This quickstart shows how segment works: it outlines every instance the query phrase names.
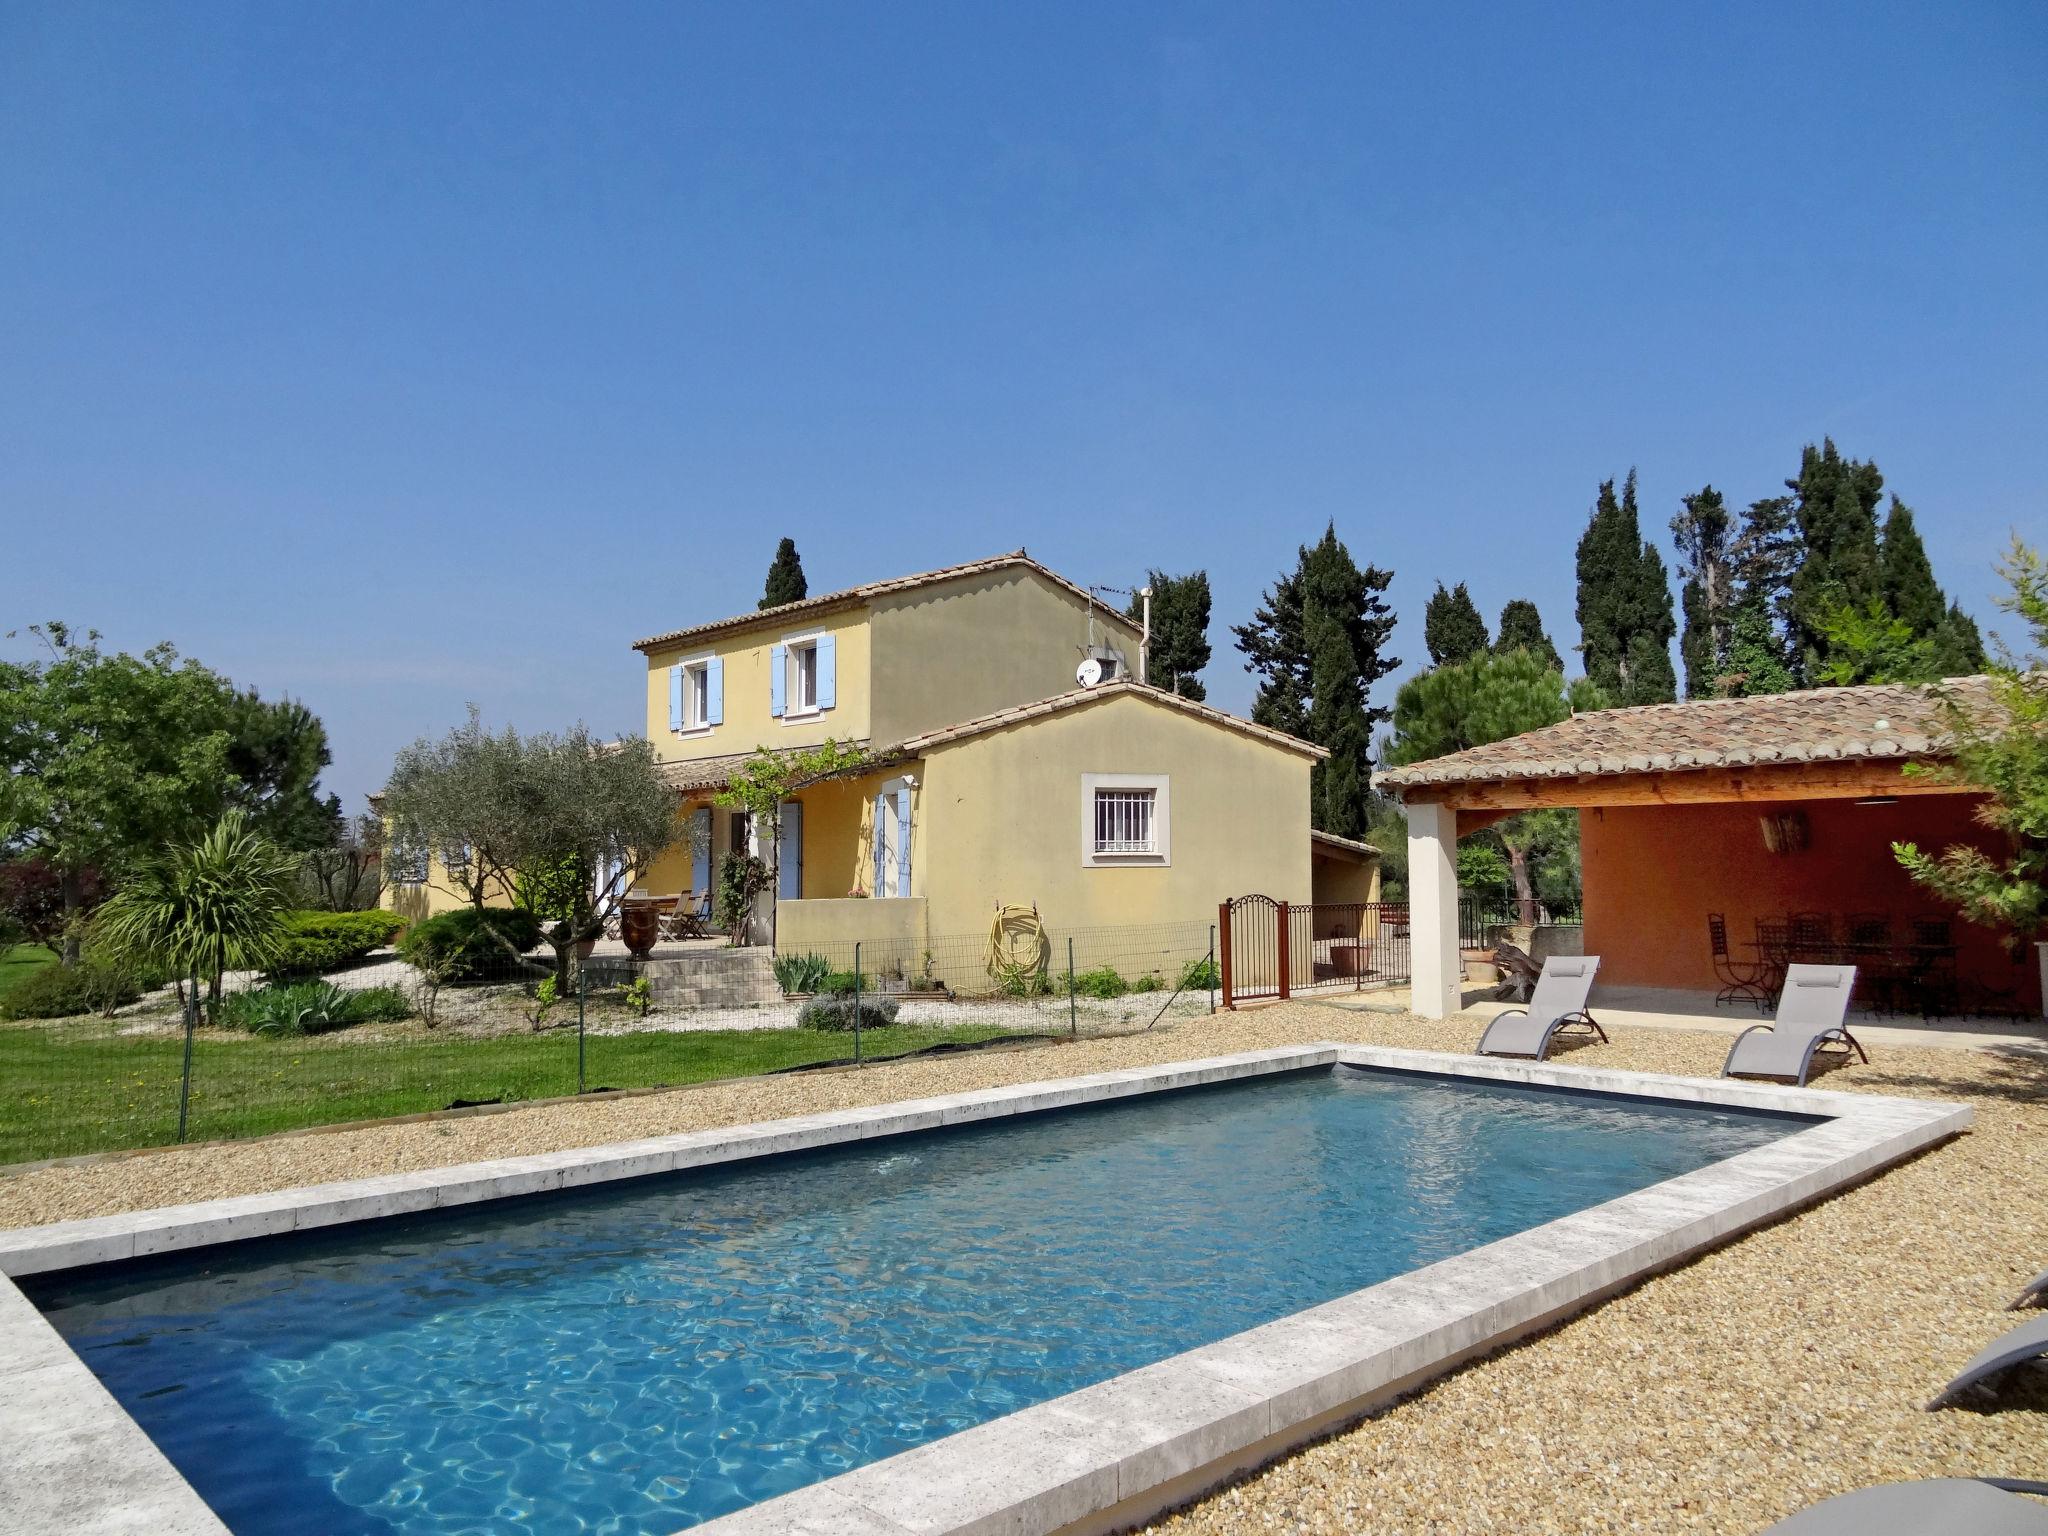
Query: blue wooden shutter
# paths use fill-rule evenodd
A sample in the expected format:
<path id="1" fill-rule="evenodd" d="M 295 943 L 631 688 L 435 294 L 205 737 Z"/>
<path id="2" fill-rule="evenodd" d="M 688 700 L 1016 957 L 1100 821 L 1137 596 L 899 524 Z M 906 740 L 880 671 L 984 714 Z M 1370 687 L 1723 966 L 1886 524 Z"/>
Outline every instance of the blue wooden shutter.
<path id="1" fill-rule="evenodd" d="M 712 657 L 706 664 L 706 724 L 714 726 L 722 723 L 723 697 L 723 667 L 722 658 Z"/>
<path id="2" fill-rule="evenodd" d="M 836 706 L 836 636 L 829 634 L 819 636 L 816 646 L 817 702 L 820 709 L 830 709 Z"/>
<path id="3" fill-rule="evenodd" d="M 770 678 L 771 696 L 771 717 L 782 718 L 785 712 L 786 648 L 778 643 L 771 648 Z"/>
<path id="4" fill-rule="evenodd" d="M 885 818 L 890 812 L 890 801 L 888 795 L 878 795 L 874 801 L 873 822 L 873 878 L 870 895 L 877 898 L 883 896 L 884 876 L 887 859 L 887 841 L 885 831 Z"/>
<path id="5" fill-rule="evenodd" d="M 682 731 L 684 724 L 683 699 L 683 666 L 679 663 L 671 666 L 669 670 L 669 699 L 670 729 L 674 732 Z"/>
<path id="6" fill-rule="evenodd" d="M 711 853 L 711 811 L 707 808 L 699 808 L 691 814 L 691 843 L 692 851 L 691 890 L 699 894 L 708 893 L 710 888 Z"/>
<path id="7" fill-rule="evenodd" d="M 896 806 L 898 829 L 898 855 L 897 894 L 902 897 L 911 896 L 911 791 L 907 786 L 897 791 Z"/>
<path id="8" fill-rule="evenodd" d="M 801 801 L 785 801 L 781 808 L 780 838 L 778 852 L 778 898 L 785 900 L 802 899 L 803 829 L 803 807 Z"/>

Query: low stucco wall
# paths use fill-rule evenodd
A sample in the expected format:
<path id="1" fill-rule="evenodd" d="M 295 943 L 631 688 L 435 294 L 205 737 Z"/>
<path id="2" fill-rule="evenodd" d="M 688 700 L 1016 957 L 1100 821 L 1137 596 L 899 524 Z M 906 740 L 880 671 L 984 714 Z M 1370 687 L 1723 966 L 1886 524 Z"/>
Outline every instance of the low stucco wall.
<path id="1" fill-rule="evenodd" d="M 860 943 L 862 969 L 877 974 L 917 974 L 928 946 L 927 905 L 922 898 L 812 899 L 781 902 L 776 916 L 776 949 L 783 954 L 821 953 L 836 964 L 851 965 L 853 944 Z"/>

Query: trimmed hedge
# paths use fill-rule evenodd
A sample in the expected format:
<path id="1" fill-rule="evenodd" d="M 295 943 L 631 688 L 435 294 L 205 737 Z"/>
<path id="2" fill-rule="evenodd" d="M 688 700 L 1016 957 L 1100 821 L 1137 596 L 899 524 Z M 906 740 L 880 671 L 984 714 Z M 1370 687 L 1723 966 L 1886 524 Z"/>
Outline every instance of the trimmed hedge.
<path id="1" fill-rule="evenodd" d="M 0 1018 L 15 1020 L 60 1018 L 107 1011 L 137 1000 L 142 994 L 141 980 L 133 969 L 87 955 L 77 966 L 46 965 L 12 985 L 0 998 Z"/>
<path id="2" fill-rule="evenodd" d="M 399 956 L 423 970 L 438 973 L 444 982 L 459 983 L 510 977 L 515 968 L 506 948 L 523 953 L 540 943 L 542 922 L 533 912 L 514 908 L 465 908 L 441 914 L 412 926 L 399 946 Z"/>
<path id="3" fill-rule="evenodd" d="M 287 922 L 287 936 L 268 974 L 280 976 L 305 975 L 333 970 L 361 959 L 389 942 L 405 923 L 398 914 L 382 910 L 339 912 L 309 910 L 292 913 Z"/>

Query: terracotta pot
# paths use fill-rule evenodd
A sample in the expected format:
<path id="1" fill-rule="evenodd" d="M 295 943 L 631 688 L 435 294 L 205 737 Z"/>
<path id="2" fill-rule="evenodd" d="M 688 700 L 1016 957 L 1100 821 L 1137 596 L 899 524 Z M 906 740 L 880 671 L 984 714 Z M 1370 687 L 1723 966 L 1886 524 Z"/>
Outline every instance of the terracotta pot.
<path id="1" fill-rule="evenodd" d="M 654 905 L 635 905 L 624 906 L 621 916 L 621 936 L 630 953 L 636 958 L 646 959 L 657 941 L 660 912 Z"/>

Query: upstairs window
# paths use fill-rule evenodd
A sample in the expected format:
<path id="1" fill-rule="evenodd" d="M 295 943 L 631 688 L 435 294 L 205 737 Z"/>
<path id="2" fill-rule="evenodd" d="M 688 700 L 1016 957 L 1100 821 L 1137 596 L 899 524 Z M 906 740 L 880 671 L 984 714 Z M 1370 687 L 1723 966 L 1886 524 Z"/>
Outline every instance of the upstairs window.
<path id="1" fill-rule="evenodd" d="M 684 729 L 700 729 L 709 725 L 709 667 L 707 662 L 700 662 L 684 667 Z"/>
<path id="2" fill-rule="evenodd" d="M 792 645 L 789 649 L 790 692 L 791 711 L 801 713 L 815 711 L 818 707 L 818 654 L 816 642 Z"/>
<path id="3" fill-rule="evenodd" d="M 836 638 L 831 632 L 788 639 L 773 646 L 770 659 L 771 715 L 782 720 L 809 717 L 836 707 Z"/>
<path id="4" fill-rule="evenodd" d="M 677 733 L 705 732 L 722 723 L 722 659 L 712 656 L 677 662 L 670 669 L 670 729 Z"/>

